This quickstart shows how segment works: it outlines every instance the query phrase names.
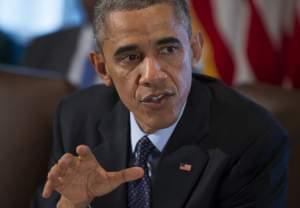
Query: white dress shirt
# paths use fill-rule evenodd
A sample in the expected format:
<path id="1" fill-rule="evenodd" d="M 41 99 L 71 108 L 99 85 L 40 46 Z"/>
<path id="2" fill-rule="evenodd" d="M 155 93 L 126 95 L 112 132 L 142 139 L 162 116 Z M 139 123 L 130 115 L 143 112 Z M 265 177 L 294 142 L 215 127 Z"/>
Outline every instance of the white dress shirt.
<path id="1" fill-rule="evenodd" d="M 130 112 L 130 132 L 131 148 L 133 153 L 135 149 L 135 147 L 138 142 L 143 136 L 147 135 L 147 136 L 155 147 L 157 147 L 155 148 L 161 152 L 162 152 L 164 148 L 171 136 L 174 131 L 175 127 L 176 127 L 178 122 L 182 116 L 183 112 L 185 108 L 185 103 L 179 115 L 179 116 L 175 123 L 174 123 L 170 126 L 166 128 L 157 130 L 156 132 L 149 134 L 147 134 L 141 130 L 141 129 L 137 123 L 135 118 L 132 112 Z"/>

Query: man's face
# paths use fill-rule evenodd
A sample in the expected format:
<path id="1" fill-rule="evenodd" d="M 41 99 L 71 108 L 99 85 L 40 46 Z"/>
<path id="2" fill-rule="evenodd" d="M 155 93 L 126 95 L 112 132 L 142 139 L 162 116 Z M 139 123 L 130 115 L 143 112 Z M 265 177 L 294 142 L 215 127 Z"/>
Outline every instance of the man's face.
<path id="1" fill-rule="evenodd" d="M 141 128 L 147 133 L 151 133 L 159 129 L 166 128 L 176 121 L 186 100 L 190 90 L 192 74 L 192 58 L 198 59 L 200 55 L 200 45 L 198 41 L 191 41 L 185 27 L 175 18 L 172 6 L 165 4 L 159 4 L 139 10 L 125 11 L 118 11 L 110 13 L 106 18 L 106 28 L 104 38 L 102 44 L 102 54 L 93 54 L 92 57 L 97 72 L 101 74 L 102 78 L 107 85 L 113 85 L 116 89 L 122 101 L 126 106 L 134 115 Z"/>

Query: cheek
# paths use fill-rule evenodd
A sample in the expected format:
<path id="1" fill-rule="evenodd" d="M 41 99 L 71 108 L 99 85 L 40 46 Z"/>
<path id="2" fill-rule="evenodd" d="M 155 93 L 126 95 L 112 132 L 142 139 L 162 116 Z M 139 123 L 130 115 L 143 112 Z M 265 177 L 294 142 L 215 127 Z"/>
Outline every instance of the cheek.
<path id="1" fill-rule="evenodd" d="M 131 110 L 132 110 L 132 108 L 136 107 L 137 97 L 136 95 L 138 90 L 135 79 L 136 80 L 134 76 L 121 76 L 119 75 L 115 80 L 115 86 L 118 93 L 123 103 Z"/>
<path id="2" fill-rule="evenodd" d="M 183 98 L 187 97 L 189 91 L 191 86 L 192 74 L 192 69 L 190 57 L 186 56 L 183 60 L 180 66 L 180 71 L 178 71 L 176 75 L 177 81 L 177 86 L 180 93 L 180 96 Z"/>
<path id="3" fill-rule="evenodd" d="M 173 73 L 174 79 L 176 83 L 176 84 L 181 92 L 182 93 L 189 89 L 191 81 L 192 73 L 192 65 L 190 56 L 188 53 L 184 53 L 186 54 L 183 54 L 179 61 L 177 62 L 176 69 L 176 73 Z"/>

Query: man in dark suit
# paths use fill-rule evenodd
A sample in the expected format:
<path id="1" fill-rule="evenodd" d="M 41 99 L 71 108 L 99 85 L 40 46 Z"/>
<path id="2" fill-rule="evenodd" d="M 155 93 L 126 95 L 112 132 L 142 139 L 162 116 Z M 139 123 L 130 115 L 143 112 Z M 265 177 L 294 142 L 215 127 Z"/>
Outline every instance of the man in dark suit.
<path id="1" fill-rule="evenodd" d="M 37 38 L 32 41 L 26 49 L 21 64 L 28 67 L 31 67 L 49 71 L 53 71 L 59 73 L 73 84 L 77 86 L 87 86 L 97 81 L 96 76 L 92 76 L 87 82 L 90 83 L 81 83 L 85 72 L 89 70 L 93 71 L 89 65 L 88 60 L 89 52 L 94 49 L 94 41 L 91 23 L 93 18 L 93 11 L 95 0 L 81 0 L 85 13 L 87 17 L 87 21 L 83 25 L 68 28 L 43 36 Z"/>
<path id="2" fill-rule="evenodd" d="M 192 36 L 187 2 L 180 0 L 102 0 L 97 3 L 95 29 L 100 51 L 91 55 L 96 70 L 108 87 L 98 86 L 79 92 L 61 102 L 57 114 L 51 167 L 42 195 L 50 200 L 36 201 L 42 207 L 54 207 L 65 208 L 103 207 L 116 208 L 193 208 L 197 207 L 206 208 L 212 207 L 225 208 L 285 208 L 287 169 L 287 143 L 286 134 L 265 110 L 234 92 L 214 79 L 199 75 L 192 77 L 192 64 L 200 59 L 202 42 L 199 33 Z"/>

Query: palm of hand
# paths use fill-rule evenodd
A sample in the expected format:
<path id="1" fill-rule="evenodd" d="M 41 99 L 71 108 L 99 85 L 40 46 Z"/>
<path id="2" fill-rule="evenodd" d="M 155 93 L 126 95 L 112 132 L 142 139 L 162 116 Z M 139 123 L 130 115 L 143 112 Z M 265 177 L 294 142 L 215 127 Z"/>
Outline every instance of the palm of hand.
<path id="1" fill-rule="evenodd" d="M 105 171 L 98 163 L 95 158 L 84 159 L 80 159 L 76 158 L 73 165 L 69 167 L 65 170 L 65 174 L 60 178 L 61 184 L 56 190 L 61 193 L 66 198 L 70 201 L 75 204 L 83 202 L 90 201 L 95 197 L 104 195 L 110 192 L 114 189 L 119 185 L 121 181 L 116 179 L 121 177 L 116 177 L 119 173 L 109 172 Z"/>
<path id="2" fill-rule="evenodd" d="M 74 205 L 79 204 L 88 204 L 93 198 L 101 196 L 110 192 L 123 183 L 141 178 L 144 173 L 143 169 L 138 167 L 134 167 L 114 172 L 108 172 L 102 168 L 91 151 L 87 146 L 81 145 L 77 147 L 76 151 L 79 157 L 77 157 L 67 153 L 59 160 L 57 164 L 52 167 L 48 174 L 48 179 L 43 191 L 43 196 L 46 198 L 50 197 L 55 190 L 61 194 L 69 203 Z"/>
<path id="3" fill-rule="evenodd" d="M 106 174 L 105 171 L 100 171 L 96 168 L 100 165 L 94 160 L 88 159 L 90 160 L 83 160 L 79 159 L 74 159 L 73 164 L 65 169 L 65 173 L 60 178 L 60 184 L 57 188 L 57 191 L 61 193 L 66 198 L 74 203 L 80 203 L 84 201 L 90 201 L 94 196 L 95 192 L 94 187 L 98 187 L 95 185 L 100 182 L 105 183 Z"/>

